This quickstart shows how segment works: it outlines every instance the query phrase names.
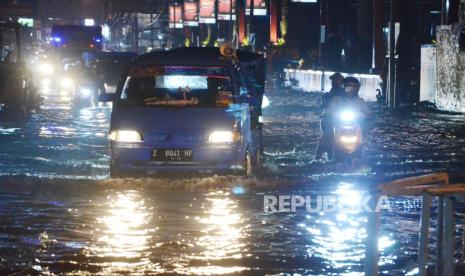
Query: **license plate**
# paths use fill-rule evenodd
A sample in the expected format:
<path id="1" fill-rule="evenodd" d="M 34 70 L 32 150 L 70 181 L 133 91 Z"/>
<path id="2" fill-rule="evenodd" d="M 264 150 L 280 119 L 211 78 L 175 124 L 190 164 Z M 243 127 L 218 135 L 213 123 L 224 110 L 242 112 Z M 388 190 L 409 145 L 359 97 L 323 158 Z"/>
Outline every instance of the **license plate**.
<path id="1" fill-rule="evenodd" d="M 155 161 L 192 161 L 193 159 L 193 153 L 192 149 L 153 149 L 152 152 L 152 160 Z"/>

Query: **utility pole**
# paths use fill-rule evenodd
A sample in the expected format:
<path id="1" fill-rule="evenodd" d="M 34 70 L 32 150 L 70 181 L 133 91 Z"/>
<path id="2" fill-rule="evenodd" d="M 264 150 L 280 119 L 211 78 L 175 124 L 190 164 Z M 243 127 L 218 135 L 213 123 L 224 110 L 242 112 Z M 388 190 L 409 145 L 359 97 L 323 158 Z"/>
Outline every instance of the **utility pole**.
<path id="1" fill-rule="evenodd" d="M 248 30 L 249 40 L 250 38 L 251 33 L 253 33 L 253 29 L 254 15 L 254 0 L 251 0 L 250 7 L 249 15 L 248 26 Z"/>
<path id="2" fill-rule="evenodd" d="M 444 25 L 449 25 L 460 22 L 459 21 L 460 6 L 461 1 L 459 0 L 442 0 L 441 19 L 441 24 Z"/>
<path id="3" fill-rule="evenodd" d="M 151 12 L 150 17 L 150 35 L 151 47 L 153 51 L 154 43 L 154 34 L 153 23 L 154 17 L 153 19 L 153 15 Z"/>
<path id="4" fill-rule="evenodd" d="M 372 30 L 370 26 L 374 21 L 369 19 L 373 17 L 370 8 L 374 6 L 374 0 L 358 0 L 357 15 L 357 45 L 358 49 L 357 58 L 357 69 L 362 71 L 366 71 L 373 67 L 372 56 L 372 52 L 370 56 L 370 51 L 372 51 L 371 43 L 372 43 Z"/>
<path id="5" fill-rule="evenodd" d="M 449 0 L 442 0 L 441 11 L 441 25 L 447 25 L 449 20 L 448 21 L 449 9 Z"/>
<path id="6" fill-rule="evenodd" d="M 324 26 L 323 17 L 323 0 L 319 0 L 319 20 L 320 26 L 319 39 L 319 56 L 320 66 L 324 67 L 323 66 L 322 48 L 323 46 L 323 24 Z M 322 67 L 323 71 L 325 70 Z"/>
<path id="7" fill-rule="evenodd" d="M 372 21 L 373 26 L 372 33 L 373 31 L 372 38 L 372 68 L 375 72 L 382 68 L 384 57 L 385 59 L 385 53 L 383 39 L 383 33 L 382 28 L 383 30 L 384 14 L 384 0 L 374 0 L 373 3 L 373 23 Z"/>
<path id="8" fill-rule="evenodd" d="M 320 25 L 319 40 L 319 61 L 322 72 L 322 77 L 321 75 L 322 80 L 321 85 L 321 91 L 325 91 L 325 80 L 324 82 L 325 74 L 325 60 L 323 52 L 323 45 L 326 41 L 326 27 L 324 18 L 323 13 L 324 5 L 323 1 L 325 0 L 320 0 L 319 3 L 319 21 Z"/>
<path id="9" fill-rule="evenodd" d="M 178 48 L 178 35 L 177 26 L 177 21 L 178 19 L 176 17 L 177 7 L 178 3 L 176 2 L 174 2 L 173 10 L 174 22 L 174 27 L 173 31 L 174 35 L 175 48 Z"/>
<path id="10" fill-rule="evenodd" d="M 216 30 L 215 35 L 212 36 L 212 39 L 214 45 L 216 40 L 217 41 L 220 36 L 220 23 L 218 19 L 218 17 L 219 5 L 218 0 L 215 0 L 215 13 L 214 11 L 215 17 L 215 22 Z"/>
<path id="11" fill-rule="evenodd" d="M 396 71 L 396 66 L 395 51 L 396 46 L 395 43 L 395 18 L 394 14 L 395 6 L 395 0 L 390 0 L 390 11 L 389 34 L 389 71 L 388 86 L 387 84 L 388 90 L 388 95 L 387 99 L 388 107 L 394 109 L 396 108 L 396 75 L 395 77 Z"/>
<path id="12" fill-rule="evenodd" d="M 232 14 L 233 6 L 233 0 L 229 0 L 230 7 L 229 8 L 229 14 L 228 31 L 228 39 L 229 43 L 232 43 L 233 37 L 232 17 L 233 13 Z"/>
<path id="13" fill-rule="evenodd" d="M 138 17 L 137 13 L 134 13 L 134 27 L 133 31 L 134 35 L 134 48 L 137 53 L 139 49 L 139 30 L 138 21 Z"/>

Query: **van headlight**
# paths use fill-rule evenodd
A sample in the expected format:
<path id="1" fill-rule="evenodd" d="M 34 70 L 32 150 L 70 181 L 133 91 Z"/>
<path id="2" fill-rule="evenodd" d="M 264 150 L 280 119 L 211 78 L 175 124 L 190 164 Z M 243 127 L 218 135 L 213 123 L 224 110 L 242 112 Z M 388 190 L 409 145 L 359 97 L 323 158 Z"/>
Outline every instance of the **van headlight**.
<path id="1" fill-rule="evenodd" d="M 116 131 L 111 131 L 111 132 L 109 137 L 111 141 L 120 142 L 130 142 L 128 143 L 135 142 L 142 142 L 142 138 L 139 132 L 130 130 L 118 130 Z"/>
<path id="2" fill-rule="evenodd" d="M 215 131 L 209 134 L 209 142 L 212 143 L 229 143 L 236 142 L 241 140 L 241 136 L 240 132 L 236 131 Z"/>
<path id="3" fill-rule="evenodd" d="M 65 77 L 67 78 L 63 78 L 60 82 L 60 86 L 64 88 L 70 88 L 74 86 L 74 82 L 71 78 Z"/>
<path id="4" fill-rule="evenodd" d="M 54 69 L 53 65 L 46 63 L 44 63 L 39 66 L 40 73 L 43 73 L 41 74 L 49 76 L 52 75 L 54 73 Z"/>

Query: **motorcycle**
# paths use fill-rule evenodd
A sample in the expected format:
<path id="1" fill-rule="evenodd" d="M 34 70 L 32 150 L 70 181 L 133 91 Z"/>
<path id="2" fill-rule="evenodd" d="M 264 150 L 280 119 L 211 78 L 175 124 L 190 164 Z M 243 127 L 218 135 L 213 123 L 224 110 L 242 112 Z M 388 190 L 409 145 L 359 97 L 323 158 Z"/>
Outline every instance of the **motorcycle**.
<path id="1" fill-rule="evenodd" d="M 354 110 L 349 109 L 341 112 L 337 115 L 334 121 L 334 160 L 337 162 L 351 161 L 356 158 L 361 156 L 362 151 L 363 139 L 363 133 L 361 123 L 363 119 L 363 114 Z"/>
<path id="2" fill-rule="evenodd" d="M 77 86 L 74 95 L 74 103 L 76 106 L 83 107 L 94 107 L 98 105 L 98 99 L 99 91 L 95 84 L 91 81 L 86 80 L 82 80 Z"/>
<path id="3" fill-rule="evenodd" d="M 92 107 L 98 105 L 99 89 L 97 83 L 93 80 L 83 76 L 76 74 L 67 73 L 60 78 L 59 86 L 60 94 L 66 98 L 64 99 L 69 99 L 74 106 L 81 107 Z"/>

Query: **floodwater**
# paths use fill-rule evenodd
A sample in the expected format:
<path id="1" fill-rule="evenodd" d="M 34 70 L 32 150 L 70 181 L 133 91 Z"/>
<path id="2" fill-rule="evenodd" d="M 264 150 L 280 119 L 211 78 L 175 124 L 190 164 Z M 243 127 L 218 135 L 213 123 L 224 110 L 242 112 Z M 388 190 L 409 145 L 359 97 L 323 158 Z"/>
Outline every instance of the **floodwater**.
<path id="1" fill-rule="evenodd" d="M 219 176 L 167 179 L 109 179 L 109 150 L 107 137 L 111 111 L 110 107 L 78 108 L 57 102 L 55 98 L 47 98 L 42 109 L 24 124 L 1 122 L 0 131 L 0 274 L 86 274 L 177 274 L 200 275 L 229 274 L 261 275 L 268 274 L 309 275 L 362 275 L 367 213 L 353 207 L 367 195 L 370 186 L 396 178 L 442 171 L 460 175 L 465 159 L 465 116 L 447 115 L 415 111 L 399 114 L 389 114 L 374 107 L 364 152 L 364 160 L 355 166 L 327 164 L 313 161 L 313 155 L 319 134 L 319 94 L 273 91 L 268 94 L 272 104 L 265 112 L 264 142 L 265 146 L 265 165 L 256 177 Z M 421 199 L 413 197 L 390 198 L 391 212 L 383 212 L 379 243 L 381 272 L 387 275 L 415 275 Z M 309 212 L 302 208 L 293 213 L 268 213 L 264 211 L 264 196 L 299 195 L 303 196 L 334 195 L 346 206 L 334 212 Z M 461 232 L 464 226 L 460 215 L 456 227 Z"/>

